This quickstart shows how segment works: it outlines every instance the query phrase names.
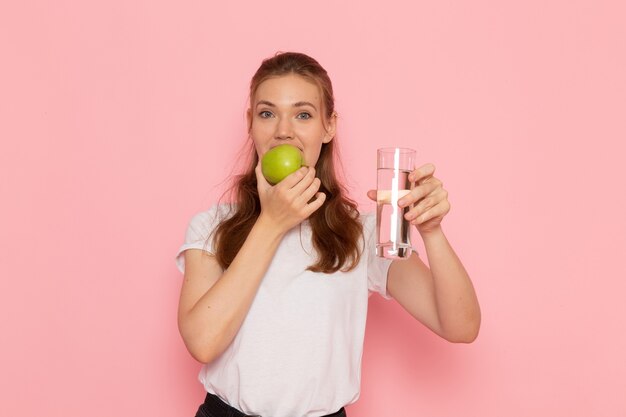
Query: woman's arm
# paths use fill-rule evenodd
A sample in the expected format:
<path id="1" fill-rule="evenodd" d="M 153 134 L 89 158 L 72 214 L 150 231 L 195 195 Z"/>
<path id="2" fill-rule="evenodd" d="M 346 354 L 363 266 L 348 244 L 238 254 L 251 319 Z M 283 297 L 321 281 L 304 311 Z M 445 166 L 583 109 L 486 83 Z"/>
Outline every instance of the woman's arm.
<path id="1" fill-rule="evenodd" d="M 257 178 L 262 210 L 260 215 L 241 248 L 226 271 L 222 271 L 215 257 L 201 250 L 195 249 L 185 251 L 185 271 L 178 309 L 178 322 L 179 330 L 187 348 L 194 358 L 203 363 L 210 362 L 224 351 L 234 338 L 247 314 L 263 277 L 266 272 L 282 238 L 287 231 L 308 217 L 324 203 L 324 194 L 317 192 L 320 185 L 313 168 L 303 168 L 286 178 L 280 183 L 273 187 L 267 183 L 260 172 L 260 164 L 257 168 Z M 315 195 L 317 198 L 308 203 Z"/>
<path id="2" fill-rule="evenodd" d="M 480 307 L 470 277 L 446 237 L 441 227 L 441 221 L 449 211 L 450 205 L 447 199 L 447 192 L 443 189 L 441 181 L 433 176 L 435 167 L 429 163 L 412 172 L 409 179 L 417 184 L 410 193 L 399 201 L 400 206 L 404 207 L 413 205 L 404 217 L 416 226 L 424 242 L 430 270 L 415 253 L 408 260 L 394 261 L 389 269 L 387 287 L 389 294 L 399 302 L 410 314 L 443 338 L 452 342 L 472 342 L 478 335 L 481 318 Z M 370 192 L 370 197 L 374 197 L 375 193 Z"/>
<path id="3" fill-rule="evenodd" d="M 437 334 L 449 341 L 469 343 L 476 339 L 479 331 L 481 316 L 479 305 L 470 277 L 444 235 L 443 230 L 439 230 L 423 236 L 426 250 L 430 266 L 430 270 L 416 254 L 412 254 L 409 260 L 394 261 L 389 269 L 387 286 L 389 294 L 394 298 L 413 316 Z"/>

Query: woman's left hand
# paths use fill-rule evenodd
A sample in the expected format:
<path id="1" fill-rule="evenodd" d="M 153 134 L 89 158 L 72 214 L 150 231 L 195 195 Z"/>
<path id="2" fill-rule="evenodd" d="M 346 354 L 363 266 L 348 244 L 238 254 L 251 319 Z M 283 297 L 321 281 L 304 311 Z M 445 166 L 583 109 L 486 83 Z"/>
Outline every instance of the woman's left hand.
<path id="1" fill-rule="evenodd" d="M 434 176 L 435 166 L 431 164 L 426 164 L 411 172 L 408 179 L 415 185 L 407 195 L 398 200 L 399 207 L 413 206 L 405 213 L 405 218 L 415 225 L 418 231 L 423 235 L 439 229 L 441 221 L 450 209 L 450 204 L 448 200 L 448 193 L 443 187 L 442 182 Z M 376 201 L 376 190 L 368 191 L 368 196 Z"/>
<path id="2" fill-rule="evenodd" d="M 431 164 L 426 164 L 412 172 L 409 176 L 409 180 L 416 185 L 411 189 L 410 193 L 400 199 L 397 203 L 402 207 L 412 206 L 405 215 L 406 219 L 416 226 L 420 234 L 431 232 L 439 228 L 441 222 L 444 217 L 450 210 L 450 204 L 448 200 L 448 192 L 444 189 L 441 181 L 434 176 L 435 166 Z"/>

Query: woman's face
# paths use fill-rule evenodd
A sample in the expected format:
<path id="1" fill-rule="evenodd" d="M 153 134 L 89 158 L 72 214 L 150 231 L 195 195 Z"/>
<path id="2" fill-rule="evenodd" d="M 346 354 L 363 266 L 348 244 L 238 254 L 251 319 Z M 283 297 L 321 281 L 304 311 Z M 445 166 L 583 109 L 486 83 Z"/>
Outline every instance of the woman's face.
<path id="1" fill-rule="evenodd" d="M 287 143 L 297 147 L 302 151 L 306 166 L 315 166 L 319 157 L 322 144 L 330 142 L 335 134 L 336 126 L 336 118 L 334 114 L 328 121 L 322 107 L 322 95 L 317 85 L 302 76 L 291 74 L 265 80 L 258 87 L 255 94 L 251 99 L 251 106 L 248 112 L 248 125 L 259 159 L 270 149 L 278 145 Z"/>

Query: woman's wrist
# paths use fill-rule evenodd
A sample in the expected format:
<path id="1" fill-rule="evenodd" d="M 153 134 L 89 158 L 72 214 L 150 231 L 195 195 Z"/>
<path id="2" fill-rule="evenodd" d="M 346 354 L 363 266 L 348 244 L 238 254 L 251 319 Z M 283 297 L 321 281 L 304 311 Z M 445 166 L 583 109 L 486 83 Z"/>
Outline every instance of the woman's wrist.
<path id="1" fill-rule="evenodd" d="M 440 241 L 445 238 L 445 235 L 441 226 L 441 224 L 431 229 L 422 231 L 418 229 L 421 237 L 425 244 L 428 242 L 433 241 L 433 242 Z"/>
<path id="2" fill-rule="evenodd" d="M 259 231 L 259 233 L 266 237 L 270 239 L 276 239 L 280 240 L 284 236 L 287 231 L 282 229 L 277 223 L 272 221 L 271 218 L 266 216 L 261 213 L 258 218 L 253 228 Z"/>

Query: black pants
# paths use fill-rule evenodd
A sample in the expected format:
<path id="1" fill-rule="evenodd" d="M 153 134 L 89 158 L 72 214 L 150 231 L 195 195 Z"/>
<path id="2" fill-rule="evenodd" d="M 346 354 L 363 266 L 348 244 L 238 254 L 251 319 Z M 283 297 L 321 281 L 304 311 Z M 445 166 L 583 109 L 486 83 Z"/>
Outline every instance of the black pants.
<path id="1" fill-rule="evenodd" d="M 247 415 L 223 402 L 220 398 L 208 392 L 204 402 L 199 408 L 195 416 L 196 417 L 251 417 Z M 343 407 L 340 410 L 332 414 L 322 417 L 346 417 L 346 413 Z M 270 416 L 263 416 L 266 417 L 272 417 Z"/>

